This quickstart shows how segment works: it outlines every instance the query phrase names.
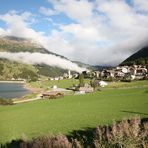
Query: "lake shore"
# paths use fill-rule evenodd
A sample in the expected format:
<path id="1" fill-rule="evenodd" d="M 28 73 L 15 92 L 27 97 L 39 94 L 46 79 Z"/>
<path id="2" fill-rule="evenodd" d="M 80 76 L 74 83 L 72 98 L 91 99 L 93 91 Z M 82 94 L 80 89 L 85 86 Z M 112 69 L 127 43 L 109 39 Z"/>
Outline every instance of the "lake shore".
<path id="1" fill-rule="evenodd" d="M 29 83 L 25 83 L 24 86 L 27 90 L 28 89 L 33 93 L 39 93 L 45 90 L 42 88 L 38 88 L 32 87 Z"/>
<path id="2" fill-rule="evenodd" d="M 11 80 L 0 80 L 0 83 L 12 83 L 17 84 L 15 83 L 20 84 L 25 84 L 22 86 L 26 89 L 31 91 L 32 92 L 39 92 L 43 90 L 44 89 L 39 88 L 35 88 L 30 85 L 28 85 L 30 84 L 25 81 L 19 81 L 13 80 L 15 81 Z"/>
<path id="3" fill-rule="evenodd" d="M 0 81 L 0 97 L 3 98 L 9 99 L 20 98 L 22 97 L 33 93 L 32 91 L 33 90 L 27 87 L 26 86 L 26 82 L 22 81 Z"/>
<path id="4" fill-rule="evenodd" d="M 14 80 L 16 81 L 10 80 L 6 81 L 8 80 L 0 80 L 0 83 L 16 83 L 25 84 L 27 82 L 23 81 L 18 81 Z"/>

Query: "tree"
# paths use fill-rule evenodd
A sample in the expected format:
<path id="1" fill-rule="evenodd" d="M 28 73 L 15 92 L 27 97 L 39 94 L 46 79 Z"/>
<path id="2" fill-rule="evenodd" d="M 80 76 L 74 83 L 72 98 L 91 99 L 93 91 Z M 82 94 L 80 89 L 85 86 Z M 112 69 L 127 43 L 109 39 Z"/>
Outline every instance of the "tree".
<path id="1" fill-rule="evenodd" d="M 0 75 L 4 74 L 3 73 L 3 71 L 4 67 L 3 69 L 3 65 L 4 64 L 0 63 Z"/>
<path id="2" fill-rule="evenodd" d="M 82 72 L 79 76 L 79 85 L 80 87 L 84 87 L 84 74 Z"/>
<path id="3" fill-rule="evenodd" d="M 25 79 L 29 81 L 37 81 L 38 80 L 38 76 L 36 72 L 33 71 L 26 68 L 23 68 L 22 71 L 18 76 L 21 78 Z"/>
<path id="4" fill-rule="evenodd" d="M 92 79 L 90 82 L 91 87 L 93 87 L 94 91 L 98 89 L 99 85 L 99 80 L 95 79 Z"/>

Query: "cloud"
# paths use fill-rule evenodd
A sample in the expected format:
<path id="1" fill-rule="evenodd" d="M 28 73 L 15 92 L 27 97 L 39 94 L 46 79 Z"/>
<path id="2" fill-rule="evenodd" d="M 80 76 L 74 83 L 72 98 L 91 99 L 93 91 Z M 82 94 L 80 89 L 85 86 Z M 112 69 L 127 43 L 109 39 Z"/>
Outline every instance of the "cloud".
<path id="1" fill-rule="evenodd" d="M 14 12 L 9 12 L 3 15 L 0 15 L 0 19 L 7 23 L 8 28 L 0 28 L 0 34 L 21 36 L 22 37 L 27 37 L 31 38 L 40 43 L 46 48 L 51 51 L 65 56 L 73 60 L 76 60 L 92 64 L 101 65 L 116 65 L 123 61 L 126 58 L 141 48 L 147 45 L 148 37 L 148 13 L 146 12 L 147 8 L 147 0 L 139 1 L 141 0 L 132 0 L 130 3 L 125 0 L 121 1 L 117 0 L 112 1 L 108 0 L 97 0 L 93 1 L 83 0 L 48 0 L 51 6 L 49 7 L 41 6 L 39 11 L 43 18 L 47 18 L 51 21 L 49 23 L 53 24 L 56 22 L 56 27 L 51 28 L 49 35 L 47 30 L 40 31 L 33 29 L 32 20 L 35 16 L 31 13 L 27 12 L 20 13 Z M 61 14 L 66 17 L 58 23 L 53 19 L 61 17 Z M 61 22 L 69 19 L 69 23 L 63 23 Z"/>
<path id="2" fill-rule="evenodd" d="M 36 53 L 22 52 L 15 53 L 5 52 L 0 52 L 0 58 L 4 58 L 9 60 L 18 61 L 16 62 L 21 62 L 34 65 L 39 64 L 45 64 L 51 66 L 58 67 L 64 69 L 72 70 L 74 71 L 81 72 L 87 69 L 83 68 L 80 67 L 76 64 L 66 59 L 63 59 L 57 56 L 49 54 Z"/>
<path id="3" fill-rule="evenodd" d="M 133 0 L 133 3 L 136 9 L 136 10 L 146 12 L 148 12 L 148 1 L 146 0 Z"/>
<path id="4" fill-rule="evenodd" d="M 53 10 L 42 6 L 41 8 L 40 6 L 39 12 L 43 14 L 43 15 L 50 16 L 57 14 L 55 13 L 57 12 Z"/>
<path id="5" fill-rule="evenodd" d="M 16 13 L 18 12 L 12 11 L 9 12 L 3 15 L 0 15 L 0 20 L 4 21 L 5 23 L 6 21 L 7 27 L 4 31 L 3 29 L 3 34 L 1 35 L 12 35 L 20 37 L 29 38 L 39 38 L 37 39 L 42 38 L 41 35 L 45 33 L 41 32 L 37 32 L 33 29 L 31 28 L 30 23 L 31 23 L 33 19 L 32 18 L 33 15 L 29 12 L 24 12 L 20 15 Z"/>
<path id="6" fill-rule="evenodd" d="M 59 13 L 61 13 L 61 12 L 66 14 L 69 18 L 73 19 L 79 22 L 83 22 L 85 19 L 85 21 L 90 19 L 93 14 L 92 10 L 93 8 L 93 3 L 90 2 L 86 0 L 79 0 L 81 1 L 73 0 L 59 0 L 61 1 L 57 0 L 48 0 L 52 5 L 53 3 L 54 9 L 55 11 Z"/>

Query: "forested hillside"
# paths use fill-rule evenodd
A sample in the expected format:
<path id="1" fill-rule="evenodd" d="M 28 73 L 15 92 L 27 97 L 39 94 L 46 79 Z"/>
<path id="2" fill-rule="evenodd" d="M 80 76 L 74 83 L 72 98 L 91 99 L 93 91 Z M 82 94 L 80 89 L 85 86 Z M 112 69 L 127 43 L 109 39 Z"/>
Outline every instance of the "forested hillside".
<path id="1" fill-rule="evenodd" d="M 65 73 L 67 73 L 67 70 L 58 67 L 41 64 L 34 65 L 21 63 L 20 61 L 11 61 L 11 57 L 8 59 L 10 60 L 6 59 L 0 57 L 0 80 L 8 80 L 22 78 L 20 79 L 34 80 L 32 81 L 37 80 L 37 78 L 41 76 L 54 77 L 62 75 Z M 17 53 L 21 52 L 38 53 L 48 54 L 57 56 L 63 59 L 69 60 L 65 57 L 49 51 L 44 48 L 44 47 L 30 39 L 21 38 L 12 36 L 7 36 L 5 37 L 0 37 L 0 53 L 3 54 L 3 52 Z"/>
<path id="2" fill-rule="evenodd" d="M 20 63 L 16 62 L 3 59 L 0 59 L 0 80 L 10 80 L 14 78 L 15 79 L 25 79 L 33 81 L 36 81 L 38 78 L 38 69 L 31 65 L 25 64 Z"/>
<path id="3" fill-rule="evenodd" d="M 43 76 L 49 76 L 53 77 L 61 75 L 65 72 L 67 72 L 67 70 L 62 69 L 58 67 L 54 67 L 47 65 L 42 64 L 38 65 L 24 64 L 25 63 L 16 62 L 5 59 L 0 58 L 0 80 L 5 80 L 18 79 L 18 78 L 32 80 L 37 80 L 38 77 L 42 75 Z M 42 46 L 29 39 L 21 38 L 11 36 L 7 36 L 5 37 L 0 37 L 0 52 L 9 52 L 13 53 L 20 52 L 28 52 L 32 53 L 37 52 L 39 53 L 50 54 L 58 56 L 61 58 L 68 59 L 63 56 L 51 52 L 47 50 Z"/>
<path id="4" fill-rule="evenodd" d="M 147 65 L 148 63 L 148 46 L 147 46 L 143 48 L 134 54 L 132 55 L 120 64 L 121 65 L 132 65 L 134 64 L 141 65 L 139 64 L 143 65 Z"/>

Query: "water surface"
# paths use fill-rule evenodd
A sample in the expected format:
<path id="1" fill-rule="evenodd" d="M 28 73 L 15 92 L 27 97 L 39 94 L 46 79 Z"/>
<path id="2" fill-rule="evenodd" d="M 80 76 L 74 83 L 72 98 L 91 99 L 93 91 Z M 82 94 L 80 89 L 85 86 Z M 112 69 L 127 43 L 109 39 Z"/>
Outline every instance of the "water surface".
<path id="1" fill-rule="evenodd" d="M 31 91 L 25 88 L 24 85 L 25 84 L 17 83 L 5 83 L 1 82 L 0 85 L 0 98 L 8 98 L 6 99 L 14 98 L 18 98 L 30 93 L 31 93 Z"/>

